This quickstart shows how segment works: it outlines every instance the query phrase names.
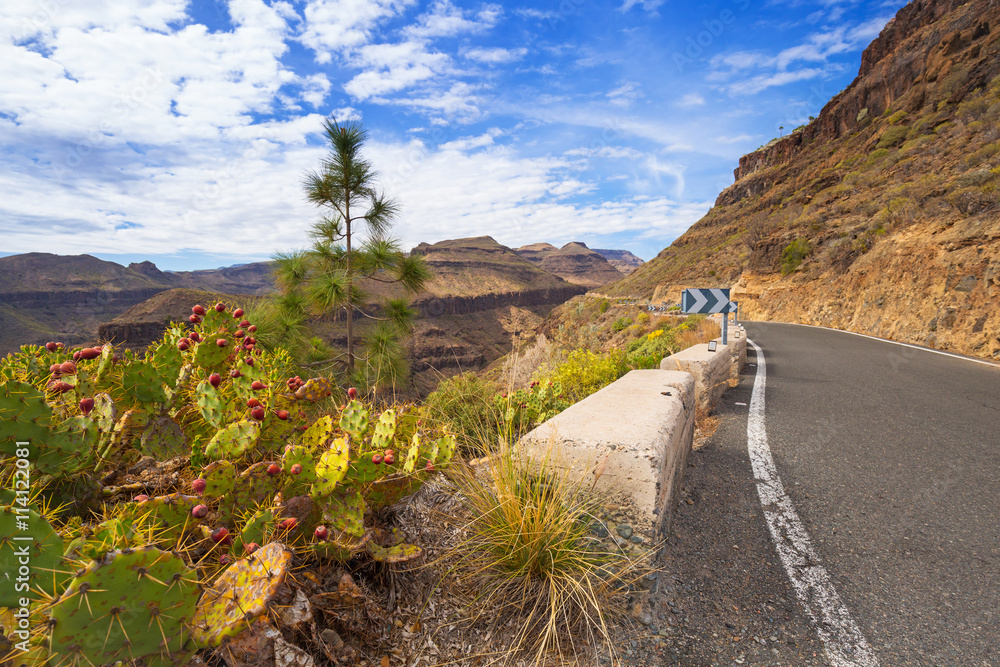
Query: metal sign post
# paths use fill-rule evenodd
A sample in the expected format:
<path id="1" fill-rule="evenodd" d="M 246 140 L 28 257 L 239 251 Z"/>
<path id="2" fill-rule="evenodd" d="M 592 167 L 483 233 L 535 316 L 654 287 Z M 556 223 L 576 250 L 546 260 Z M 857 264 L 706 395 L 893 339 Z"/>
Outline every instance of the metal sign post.
<path id="1" fill-rule="evenodd" d="M 728 345 L 728 312 L 723 312 L 722 335 L 722 342 L 723 346 Z"/>

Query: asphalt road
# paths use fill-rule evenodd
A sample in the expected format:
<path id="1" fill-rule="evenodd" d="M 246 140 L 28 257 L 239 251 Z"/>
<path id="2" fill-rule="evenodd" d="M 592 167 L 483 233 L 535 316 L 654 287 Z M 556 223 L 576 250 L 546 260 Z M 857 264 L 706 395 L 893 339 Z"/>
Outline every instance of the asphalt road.
<path id="1" fill-rule="evenodd" d="M 767 366 L 765 431 L 778 474 L 835 589 L 881 665 L 1000 665 L 1000 368 L 831 330 L 774 323 L 745 323 L 750 339 L 761 347 Z M 708 448 L 735 454 L 740 438 L 746 447 L 746 432 L 733 427 L 750 408 L 743 406 L 757 366 L 747 366 L 741 387 L 728 393 L 719 409 L 725 422 Z M 744 492 L 736 508 L 743 514 L 751 510 Z M 768 595 L 796 596 L 788 588 Z M 761 549 L 759 534 L 750 543 Z M 749 363 L 756 361 L 751 347 Z"/>

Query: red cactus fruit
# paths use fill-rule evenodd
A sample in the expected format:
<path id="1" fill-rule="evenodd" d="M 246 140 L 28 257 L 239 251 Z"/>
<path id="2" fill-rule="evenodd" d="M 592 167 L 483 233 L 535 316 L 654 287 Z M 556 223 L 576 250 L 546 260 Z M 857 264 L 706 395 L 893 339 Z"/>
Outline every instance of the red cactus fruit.
<path id="1" fill-rule="evenodd" d="M 431 461 L 427 461 L 425 468 L 428 472 L 432 472 L 436 469 L 434 465 Z"/>
<path id="2" fill-rule="evenodd" d="M 357 391 L 355 387 L 350 387 L 347 392 L 349 397 L 349 398 L 353 400 L 357 398 Z"/>
<path id="3" fill-rule="evenodd" d="M 216 345 L 220 347 L 225 347 L 228 345 L 228 341 L 224 338 L 220 338 L 216 340 Z"/>
<path id="4" fill-rule="evenodd" d="M 237 308 L 233 313 L 233 314 L 234 319 L 238 319 L 244 316 L 244 310 L 241 308 Z"/>
<path id="5" fill-rule="evenodd" d="M 219 557 L 219 561 L 220 565 L 229 565 L 233 563 L 233 559 L 231 555 L 227 554 L 221 554 Z"/>
<path id="6" fill-rule="evenodd" d="M 77 368 L 75 362 L 71 361 L 66 361 L 59 365 L 59 371 L 63 374 L 70 375 L 76 373 Z"/>
<path id="7" fill-rule="evenodd" d="M 200 317 L 194 314 L 193 314 L 189 316 L 189 322 L 192 324 L 197 324 L 201 322 L 202 321 Z"/>
<path id="8" fill-rule="evenodd" d="M 323 525 L 319 525 L 321 526 L 317 526 L 314 532 L 315 537 L 319 540 L 324 541 L 329 537 L 329 531 L 327 527 Z"/>
<path id="9" fill-rule="evenodd" d="M 78 350 L 73 353 L 73 359 L 74 361 L 78 361 L 81 357 L 81 351 Z"/>
<path id="10" fill-rule="evenodd" d="M 55 374 L 61 374 L 61 364 L 52 364 L 49 368 L 50 373 Z"/>
<path id="11" fill-rule="evenodd" d="M 257 326 L 255 325 L 251 325 L 247 328 L 250 333 L 255 333 L 257 330 Z"/>
<path id="12" fill-rule="evenodd" d="M 81 411 L 84 416 L 88 416 L 94 407 L 95 402 L 93 398 L 87 397 L 80 400 L 79 405 Z"/>
<path id="13" fill-rule="evenodd" d="M 289 412 L 286 410 L 281 409 L 283 410 L 278 410 L 276 413 L 277 418 L 284 421 L 285 419 L 286 421 L 289 417 Z"/>
<path id="14" fill-rule="evenodd" d="M 250 322 L 246 320 L 242 320 L 238 325 L 242 328 L 246 328 L 250 326 Z"/>
<path id="15" fill-rule="evenodd" d="M 261 406 L 256 406 L 251 411 L 251 416 L 254 420 L 258 421 L 262 421 L 266 418 L 266 413 L 265 409 Z"/>
<path id="16" fill-rule="evenodd" d="M 192 308 L 192 313 L 198 316 L 202 316 L 206 315 L 206 309 L 202 305 L 198 304 Z"/>
<path id="17" fill-rule="evenodd" d="M 58 393 L 64 393 L 73 389 L 75 387 L 68 383 L 60 381 L 50 386 L 52 390 Z"/>
<path id="18" fill-rule="evenodd" d="M 149 500 L 149 496 L 145 494 L 139 494 L 132 499 L 136 502 L 143 502 Z"/>
<path id="19" fill-rule="evenodd" d="M 102 348 L 85 348 L 80 351 L 80 358 L 86 360 L 93 359 L 99 357 L 102 353 Z"/>
<path id="20" fill-rule="evenodd" d="M 218 544 L 227 545 L 231 544 L 232 540 L 229 530 L 225 527 L 220 527 L 211 532 L 211 537 L 212 541 Z"/>
<path id="21" fill-rule="evenodd" d="M 293 517 L 288 517 L 279 523 L 278 527 L 282 530 L 288 531 L 296 529 L 297 524 L 297 518 Z"/>
<path id="22" fill-rule="evenodd" d="M 383 456 L 378 454 L 374 454 L 372 457 L 372 463 L 376 465 L 381 464 L 383 461 Z"/>
<path id="23" fill-rule="evenodd" d="M 57 343 L 53 342 L 48 342 L 45 344 L 45 348 L 50 352 L 55 352 L 58 348 Z"/>
<path id="24" fill-rule="evenodd" d="M 291 468 L 290 470 L 291 474 L 296 475 L 300 474 L 302 471 L 302 466 L 299 464 L 294 464 Z"/>
<path id="25" fill-rule="evenodd" d="M 267 470 L 267 474 L 272 477 L 280 474 L 281 470 L 280 466 L 273 463 L 268 466 Z"/>
<path id="26" fill-rule="evenodd" d="M 207 486 L 206 480 L 202 478 L 198 478 L 193 480 L 191 484 L 191 489 L 195 494 L 199 494 L 203 493 Z"/>
<path id="27" fill-rule="evenodd" d="M 248 356 L 244 358 L 244 363 L 249 366 L 253 366 L 254 365 L 254 361 L 252 357 Z"/>
<path id="28" fill-rule="evenodd" d="M 205 518 L 209 512 L 209 508 L 203 504 L 199 504 L 193 508 L 191 513 L 194 518 L 199 519 Z"/>
<path id="29" fill-rule="evenodd" d="M 233 369 L 230 373 L 230 377 L 235 379 L 241 377 L 242 373 L 238 370 Z"/>
<path id="30" fill-rule="evenodd" d="M 248 399 L 247 406 L 248 407 L 253 408 L 261 405 L 261 403 L 258 399 L 254 398 Z"/>
<path id="31" fill-rule="evenodd" d="M 266 385 L 262 382 L 258 380 L 254 380 L 251 385 L 251 389 L 258 391 L 266 388 Z"/>
<path id="32" fill-rule="evenodd" d="M 202 339 L 200 334 L 196 331 L 189 334 L 189 337 L 192 341 L 197 342 L 201 342 Z"/>
<path id="33" fill-rule="evenodd" d="M 244 550 L 248 555 L 253 553 L 259 548 L 259 544 L 255 542 L 251 542 L 244 545 Z"/>
<path id="34" fill-rule="evenodd" d="M 218 388 L 221 383 L 221 377 L 219 373 L 213 373 L 209 376 L 208 380 L 211 386 Z"/>
<path id="35" fill-rule="evenodd" d="M 237 329 L 234 333 L 234 337 L 242 339 L 245 335 L 245 333 L 243 329 Z"/>
<path id="36" fill-rule="evenodd" d="M 219 302 L 215 305 L 214 309 L 215 307 L 216 312 L 221 313 L 225 311 L 226 307 L 224 303 L 220 302 Z"/>
<path id="37" fill-rule="evenodd" d="M 184 351 L 188 350 L 190 346 L 190 342 L 186 339 L 182 339 L 178 342 L 177 346 L 179 350 Z"/>
<path id="38" fill-rule="evenodd" d="M 384 463 L 387 465 L 393 465 L 394 463 L 394 455 L 392 454 L 386 454 L 383 458 Z"/>

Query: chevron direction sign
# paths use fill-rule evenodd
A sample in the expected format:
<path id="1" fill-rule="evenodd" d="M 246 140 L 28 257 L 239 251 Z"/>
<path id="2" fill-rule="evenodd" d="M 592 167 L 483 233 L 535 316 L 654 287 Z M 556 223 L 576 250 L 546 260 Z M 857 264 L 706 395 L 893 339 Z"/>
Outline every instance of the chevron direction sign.
<path id="1" fill-rule="evenodd" d="M 701 313 L 706 314 L 730 312 L 730 289 L 711 288 L 709 289 L 684 289 L 682 296 L 682 312 L 689 314 Z"/>
<path id="2" fill-rule="evenodd" d="M 733 313 L 737 312 L 738 304 L 738 302 L 730 301 L 728 310 L 725 312 Z"/>

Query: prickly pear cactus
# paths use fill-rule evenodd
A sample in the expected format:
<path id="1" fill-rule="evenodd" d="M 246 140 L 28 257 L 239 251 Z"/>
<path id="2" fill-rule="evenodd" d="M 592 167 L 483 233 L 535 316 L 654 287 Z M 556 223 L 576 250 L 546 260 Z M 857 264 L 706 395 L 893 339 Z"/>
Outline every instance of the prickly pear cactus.
<path id="1" fill-rule="evenodd" d="M 384 450 L 391 447 L 394 443 L 397 421 L 395 409 L 390 408 L 383 412 L 375 426 L 374 432 L 371 443 L 373 448 L 377 450 Z"/>
<path id="2" fill-rule="evenodd" d="M 305 382 L 305 384 L 297 389 L 294 394 L 297 399 L 314 403 L 331 394 L 332 384 L 329 379 L 320 377 L 321 378 L 311 378 Z"/>
<path id="3" fill-rule="evenodd" d="M 322 454 L 315 468 L 316 480 L 313 485 L 313 495 L 320 496 L 328 496 L 336 490 L 338 483 L 347 475 L 349 456 L 349 447 L 347 441 L 343 438 L 336 438 L 330 448 Z"/>
<path id="4" fill-rule="evenodd" d="M 343 431 L 350 434 L 354 439 L 362 439 L 368 430 L 370 420 L 368 412 L 360 402 L 356 400 L 352 400 L 347 405 L 341 414 L 340 422 L 340 426 Z"/>
<path id="5" fill-rule="evenodd" d="M 39 589 L 52 596 L 59 581 L 67 577 L 62 572 L 68 568 L 63 561 L 63 540 L 46 520 L 33 510 L 20 507 L 2 507 L 0 511 L 0 571 L 6 575 L 0 581 L 0 607 L 18 607 L 20 597 L 35 598 Z M 24 564 L 25 557 L 30 564 L 27 575 L 22 577 L 19 573 L 19 566 Z"/>
<path id="6" fill-rule="evenodd" d="M 227 568 L 204 594 L 199 602 L 191 624 L 193 638 L 198 645 L 205 647 L 219 646 L 224 640 L 235 637 L 250 626 L 254 619 L 263 613 L 287 575 L 292 555 L 281 543 L 271 542 L 247 557 L 238 560 Z"/>
<path id="7" fill-rule="evenodd" d="M 189 450 L 185 435 L 180 425 L 169 417 L 159 417 L 150 422 L 143 433 L 140 441 L 141 451 L 146 455 L 151 456 L 160 461 L 164 461 L 179 456 L 187 454 Z"/>
<path id="8" fill-rule="evenodd" d="M 374 541 L 370 541 L 367 546 L 368 554 L 376 561 L 389 564 L 405 562 L 414 560 L 418 558 L 422 555 L 422 549 L 418 546 L 410 544 L 401 544 L 390 547 L 383 547 L 379 545 Z"/>
<path id="9" fill-rule="evenodd" d="M 184 650 L 188 637 L 186 624 L 193 617 L 198 598 L 197 576 L 179 556 L 152 547 L 113 552 L 99 561 L 93 561 L 73 578 L 66 589 L 48 609 L 51 625 L 49 651 L 62 663 L 99 665 Z"/>
<path id="10" fill-rule="evenodd" d="M 303 551 L 321 559 L 328 559 L 345 562 L 366 551 L 372 536 L 370 531 L 365 532 L 362 536 L 358 537 L 337 531 L 333 531 L 329 538 L 321 541 L 317 540 L 309 543 L 303 547 Z"/>
<path id="11" fill-rule="evenodd" d="M 254 446 L 260 433 L 259 425 L 251 421 L 240 421 L 223 428 L 214 436 L 206 447 L 205 454 L 213 459 L 230 458 L 238 458 Z"/>
<path id="12" fill-rule="evenodd" d="M 364 517 L 366 507 L 364 499 L 359 491 L 345 488 L 337 491 L 322 501 L 322 520 L 336 530 L 352 536 L 360 538 L 365 534 Z"/>
<path id="13" fill-rule="evenodd" d="M 157 523 L 166 536 L 177 537 L 188 527 L 192 526 L 199 521 L 192 514 L 192 509 L 203 501 L 197 496 L 174 493 L 168 495 L 155 497 L 142 501 L 137 502 L 131 513 Z"/>
<path id="14" fill-rule="evenodd" d="M 210 384 L 208 380 L 204 380 L 197 385 L 195 392 L 195 400 L 199 413 L 204 421 L 210 426 L 216 429 L 222 428 L 223 412 L 223 407 L 218 390 Z"/>
<path id="15" fill-rule="evenodd" d="M 266 544 L 273 533 L 278 520 L 273 510 L 269 509 L 261 509 L 247 516 L 243 517 L 241 521 L 243 528 L 233 542 L 233 552 L 237 554 L 245 553 L 247 545 L 254 544 L 258 545 Z"/>
<path id="16" fill-rule="evenodd" d="M 44 394 L 26 382 L 6 381 L 0 384 L 0 456 L 15 457 L 16 441 L 26 441 L 31 443 L 28 459 L 34 461 L 37 457 L 38 445 L 46 441 L 52 422 L 52 409 L 46 402 Z"/>

